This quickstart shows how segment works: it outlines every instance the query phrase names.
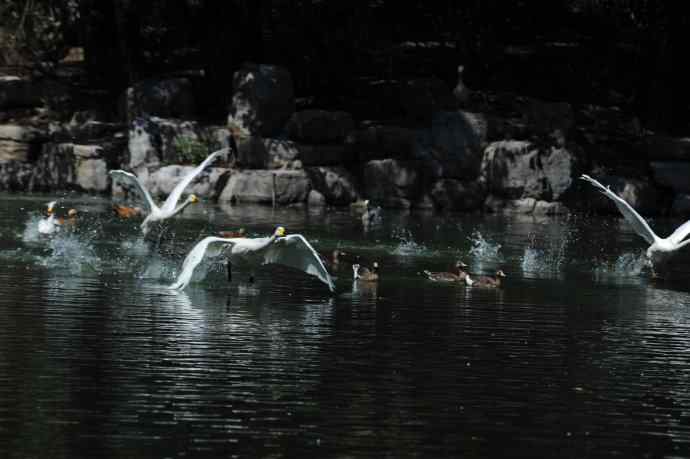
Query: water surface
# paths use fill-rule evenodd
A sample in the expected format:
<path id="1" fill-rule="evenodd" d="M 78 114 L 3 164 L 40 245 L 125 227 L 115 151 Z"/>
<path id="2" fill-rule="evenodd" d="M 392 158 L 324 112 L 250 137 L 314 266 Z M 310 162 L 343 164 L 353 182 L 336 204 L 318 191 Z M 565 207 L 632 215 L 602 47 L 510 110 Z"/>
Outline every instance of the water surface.
<path id="1" fill-rule="evenodd" d="M 193 206 L 149 241 L 140 238 L 136 221 L 118 221 L 111 212 L 109 199 L 69 195 L 60 213 L 74 206 L 83 212 L 77 230 L 46 239 L 34 230 L 47 196 L 0 195 L 0 456 L 72 458 L 227 457 L 690 457 L 690 253 L 679 258 L 668 280 L 652 281 L 642 265 L 643 242 L 619 219 L 578 216 L 556 219 L 384 211 L 381 224 L 366 227 L 347 210 L 322 211 L 208 204 Z M 255 285 L 247 284 L 248 273 L 238 270 L 228 285 L 221 256 L 204 261 L 193 283 L 181 294 L 165 288 L 174 280 L 185 254 L 197 240 L 216 231 L 245 227 L 251 236 L 267 236 L 277 224 L 304 235 L 321 251 L 341 248 L 365 264 L 378 260 L 383 270 L 379 284 L 353 284 L 349 263 L 335 270 L 337 291 L 334 296 L 318 280 L 284 267 L 260 269 Z M 459 257 L 474 271 L 487 274 L 502 268 L 509 276 L 503 289 L 485 290 L 426 282 L 422 270 L 445 270 Z M 672 230 L 677 220 L 651 222 L 662 233 Z"/>

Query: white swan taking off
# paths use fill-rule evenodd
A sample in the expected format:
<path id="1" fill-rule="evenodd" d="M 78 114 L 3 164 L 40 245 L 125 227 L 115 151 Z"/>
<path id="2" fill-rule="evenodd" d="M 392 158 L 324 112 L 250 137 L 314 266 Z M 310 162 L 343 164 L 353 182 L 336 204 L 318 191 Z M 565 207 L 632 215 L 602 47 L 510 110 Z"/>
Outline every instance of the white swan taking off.
<path id="1" fill-rule="evenodd" d="M 252 271 L 249 282 L 253 281 L 253 273 L 259 266 L 272 263 L 288 266 L 302 271 L 316 277 L 327 285 L 331 291 L 335 290 L 333 282 L 318 254 L 302 235 L 296 234 L 285 236 L 285 228 L 278 226 L 271 237 L 255 238 L 224 238 L 212 236 L 205 238 L 195 245 L 185 258 L 181 271 L 176 281 L 169 288 L 183 290 L 191 280 L 195 268 L 203 259 L 209 245 L 216 242 L 231 246 L 228 255 L 228 280 L 231 280 L 232 263 L 238 262 L 247 264 Z"/>
<path id="2" fill-rule="evenodd" d="M 59 228 L 59 224 L 56 218 L 54 210 L 57 200 L 47 203 L 47 211 L 48 217 L 43 219 L 39 220 L 37 229 L 40 234 L 52 234 L 56 232 Z"/>
<path id="3" fill-rule="evenodd" d="M 197 197 L 191 193 L 186 200 L 177 207 L 177 203 L 186 187 L 209 165 L 229 149 L 225 148 L 211 154 L 198 166 L 184 177 L 174 188 L 161 207 L 157 206 L 147 189 L 143 185 L 136 175 L 122 170 L 112 170 L 108 173 L 114 180 L 120 178 L 128 181 L 137 188 L 144 198 L 149 209 L 149 213 L 142 223 L 141 228 L 144 235 L 148 233 L 150 224 L 170 218 L 180 212 L 189 205 L 198 201 Z"/>
<path id="4" fill-rule="evenodd" d="M 634 231 L 650 244 L 646 251 L 646 256 L 653 270 L 655 265 L 663 264 L 668 258 L 674 254 L 681 248 L 690 243 L 690 240 L 684 240 L 690 233 L 690 220 L 681 225 L 669 236 L 665 238 L 661 238 L 654 233 L 647 223 L 627 202 L 617 195 L 608 187 L 606 187 L 596 180 L 587 175 L 583 175 L 579 178 L 590 183 L 606 196 L 612 200 L 618 208 L 627 222 L 633 227 Z"/>

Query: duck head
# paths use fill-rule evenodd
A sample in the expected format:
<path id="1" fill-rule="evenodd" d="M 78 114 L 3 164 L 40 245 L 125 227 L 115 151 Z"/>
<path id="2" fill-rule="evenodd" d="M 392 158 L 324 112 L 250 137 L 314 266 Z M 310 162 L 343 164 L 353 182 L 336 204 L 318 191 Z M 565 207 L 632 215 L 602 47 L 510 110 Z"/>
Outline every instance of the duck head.
<path id="1" fill-rule="evenodd" d="M 274 236 L 277 237 L 284 237 L 286 232 L 285 228 L 283 226 L 279 226 L 275 229 L 274 234 Z"/>

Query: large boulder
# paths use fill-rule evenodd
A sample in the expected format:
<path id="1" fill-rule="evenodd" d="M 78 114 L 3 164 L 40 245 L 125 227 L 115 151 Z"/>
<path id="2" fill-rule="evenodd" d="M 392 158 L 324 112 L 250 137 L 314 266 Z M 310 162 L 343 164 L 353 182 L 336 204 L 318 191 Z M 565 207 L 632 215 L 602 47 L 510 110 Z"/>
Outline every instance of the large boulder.
<path id="1" fill-rule="evenodd" d="M 219 197 L 219 201 L 224 202 L 272 204 L 274 192 L 276 203 L 282 205 L 305 202 L 311 188 L 311 183 L 305 171 L 301 170 L 246 170 L 233 172 Z"/>
<path id="2" fill-rule="evenodd" d="M 121 102 L 121 111 L 123 110 L 127 121 L 132 121 L 139 117 L 157 116 L 168 118 L 189 118 L 194 116 L 195 110 L 195 100 L 192 81 L 186 77 L 175 77 L 158 79 L 154 78 L 141 81 L 136 83 L 127 89 Z"/>
<path id="3" fill-rule="evenodd" d="M 294 88 L 291 75 L 288 70 L 282 67 L 271 65 L 244 64 L 233 76 L 233 95 L 228 118 L 228 124 L 237 126 L 251 134 L 270 137 L 280 133 L 287 121 L 295 110 Z"/>
<path id="4" fill-rule="evenodd" d="M 212 152 L 229 146 L 230 131 L 224 128 L 212 126 L 206 127 L 201 126 L 195 121 L 151 117 L 149 118 L 138 118 L 132 121 L 130 125 L 128 144 L 129 154 L 129 162 L 128 167 L 133 170 L 138 171 L 145 167 L 157 167 L 163 164 L 179 163 L 186 164 L 195 164 L 202 161 Z"/>
<path id="5" fill-rule="evenodd" d="M 435 182 L 431 189 L 431 197 L 436 207 L 446 210 L 468 211 L 480 209 L 484 201 L 485 191 L 482 185 L 476 181 L 462 181 L 454 179 L 442 179 Z"/>
<path id="6" fill-rule="evenodd" d="M 331 111 L 311 109 L 309 110 L 303 110 L 293 113 L 286 125 L 287 134 L 290 139 L 309 144 L 334 143 L 343 141 L 349 132 L 354 129 L 354 121 L 351 114 L 343 111 Z"/>
<path id="7" fill-rule="evenodd" d="M 644 176 L 632 177 L 613 175 L 606 175 L 596 172 L 591 175 L 623 199 L 639 213 L 645 215 L 657 215 L 664 212 L 671 205 L 670 196 L 655 186 L 649 178 Z M 586 210 L 594 211 L 600 213 L 621 214 L 613 202 L 593 187 L 585 183 L 580 184 L 577 199 L 573 198 L 571 205 Z"/>
<path id="8" fill-rule="evenodd" d="M 441 110 L 449 110 L 457 107 L 457 102 L 452 92 L 446 83 L 438 78 L 433 77 L 408 80 L 404 83 L 401 89 L 401 101 L 403 109 L 408 117 L 412 120 L 418 122 L 428 122 L 434 113 Z"/>
<path id="9" fill-rule="evenodd" d="M 562 203 L 557 201 L 548 201 L 538 200 L 530 197 L 518 199 L 505 199 L 491 195 L 484 200 L 484 210 L 491 213 L 506 214 L 520 214 L 540 216 L 566 215 L 569 211 L 568 207 Z"/>
<path id="10" fill-rule="evenodd" d="M 169 165 L 161 168 L 151 173 L 147 178 L 146 185 L 152 195 L 157 197 L 164 198 L 168 196 L 182 179 L 196 167 L 192 166 Z M 200 197 L 211 199 L 215 199 L 220 193 L 229 173 L 229 169 L 218 167 L 209 167 L 195 178 L 195 180 L 185 189 L 185 193 L 193 193 Z"/>
<path id="11" fill-rule="evenodd" d="M 394 158 L 399 159 L 413 159 L 416 151 L 418 139 L 420 135 L 418 131 L 411 129 L 393 125 L 374 125 L 351 131 L 345 139 L 345 143 L 349 149 L 353 152 L 353 157 L 357 157 L 361 161 L 366 161 L 376 159 Z"/>
<path id="12" fill-rule="evenodd" d="M 42 96 L 42 92 L 38 89 L 34 83 L 27 79 L 16 76 L 0 76 L 0 110 L 22 107 L 28 107 L 41 106 L 43 103 Z"/>
<path id="13" fill-rule="evenodd" d="M 579 171 L 579 161 L 576 155 L 564 148 L 548 147 L 539 147 L 529 142 L 523 141 L 499 141 L 491 144 L 485 149 L 482 164 L 481 180 L 487 185 L 489 192 L 500 198 L 509 199 L 531 198 L 550 201 L 560 199 L 571 186 Z"/>
<path id="14" fill-rule="evenodd" d="M 364 189 L 365 197 L 386 205 L 395 206 L 401 199 L 412 200 L 421 195 L 426 177 L 422 161 L 406 161 L 391 159 L 383 160 L 373 160 L 365 163 L 363 167 Z"/>
<path id="15" fill-rule="evenodd" d="M 43 146 L 41 154 L 34 164 L 34 168 L 29 187 L 29 191 L 48 191 L 74 189 L 76 182 L 76 162 L 74 152 L 74 145 L 70 143 L 48 143 Z"/>
<path id="16" fill-rule="evenodd" d="M 33 173 L 33 165 L 22 161 L 0 161 L 0 190 L 7 191 L 28 191 Z"/>
<path id="17" fill-rule="evenodd" d="M 256 136 L 248 136 L 240 139 L 237 143 L 238 152 L 237 165 L 245 168 L 264 169 L 300 169 L 304 166 L 337 165 L 353 161 L 358 159 L 345 145 L 321 145 L 303 144 L 288 140 L 269 138 L 263 138 Z"/>
<path id="18" fill-rule="evenodd" d="M 313 186 L 324 198 L 326 203 L 333 205 L 346 205 L 355 201 L 359 198 L 356 180 L 344 167 L 313 167 L 306 170 L 311 180 Z"/>
<path id="19" fill-rule="evenodd" d="M 655 182 L 663 186 L 671 188 L 676 193 L 690 194 L 690 161 L 653 161 L 650 164 Z"/>
<path id="20" fill-rule="evenodd" d="M 45 130 L 33 127 L 13 124 L 0 125 L 0 162 L 5 161 L 21 161 L 25 162 L 32 161 L 37 157 L 40 151 L 42 143 L 47 140 L 48 134 Z"/>
<path id="21" fill-rule="evenodd" d="M 437 164 L 439 168 L 438 174 L 445 178 L 454 178 L 464 180 L 476 179 L 479 174 L 483 155 L 482 150 L 486 142 L 487 128 L 486 120 L 480 115 L 468 112 L 458 111 L 451 112 L 443 111 L 434 114 L 430 129 L 426 131 L 417 144 L 420 152 L 417 156 L 433 159 Z"/>

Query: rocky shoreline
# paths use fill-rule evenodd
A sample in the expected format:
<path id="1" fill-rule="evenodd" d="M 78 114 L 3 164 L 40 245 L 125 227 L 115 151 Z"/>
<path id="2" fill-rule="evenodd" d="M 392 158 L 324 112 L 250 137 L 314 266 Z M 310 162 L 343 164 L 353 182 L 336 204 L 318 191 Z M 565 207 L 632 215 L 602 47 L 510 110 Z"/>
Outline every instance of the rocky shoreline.
<path id="1" fill-rule="evenodd" d="M 272 65 L 246 65 L 234 75 L 232 102 L 226 123 L 210 124 L 199 122 L 194 75 L 181 75 L 143 81 L 127 89 L 111 117 L 94 108 L 74 109 L 68 116 L 46 107 L 46 100 L 69 97 L 69 87 L 11 75 L 0 76 L 0 190 L 16 192 L 61 192 L 70 190 L 124 196 L 127 191 L 111 183 L 106 171 L 122 167 L 139 175 L 153 195 L 167 196 L 180 176 L 210 152 L 235 143 L 235 155 L 209 169 L 189 190 L 204 198 L 232 204 L 255 203 L 303 206 L 344 206 L 363 198 L 383 207 L 548 215 L 560 215 L 576 209 L 616 213 L 615 207 L 576 179 L 582 172 L 597 177 L 646 215 L 690 215 L 690 139 L 665 136 L 645 130 L 636 118 L 614 107 L 576 106 L 512 95 L 469 91 L 460 80 L 454 89 L 436 77 L 383 83 L 368 101 L 374 107 L 392 100 L 401 105 L 404 116 L 390 120 L 367 120 L 348 112 L 311 107 L 296 99 L 289 71 Z"/>

